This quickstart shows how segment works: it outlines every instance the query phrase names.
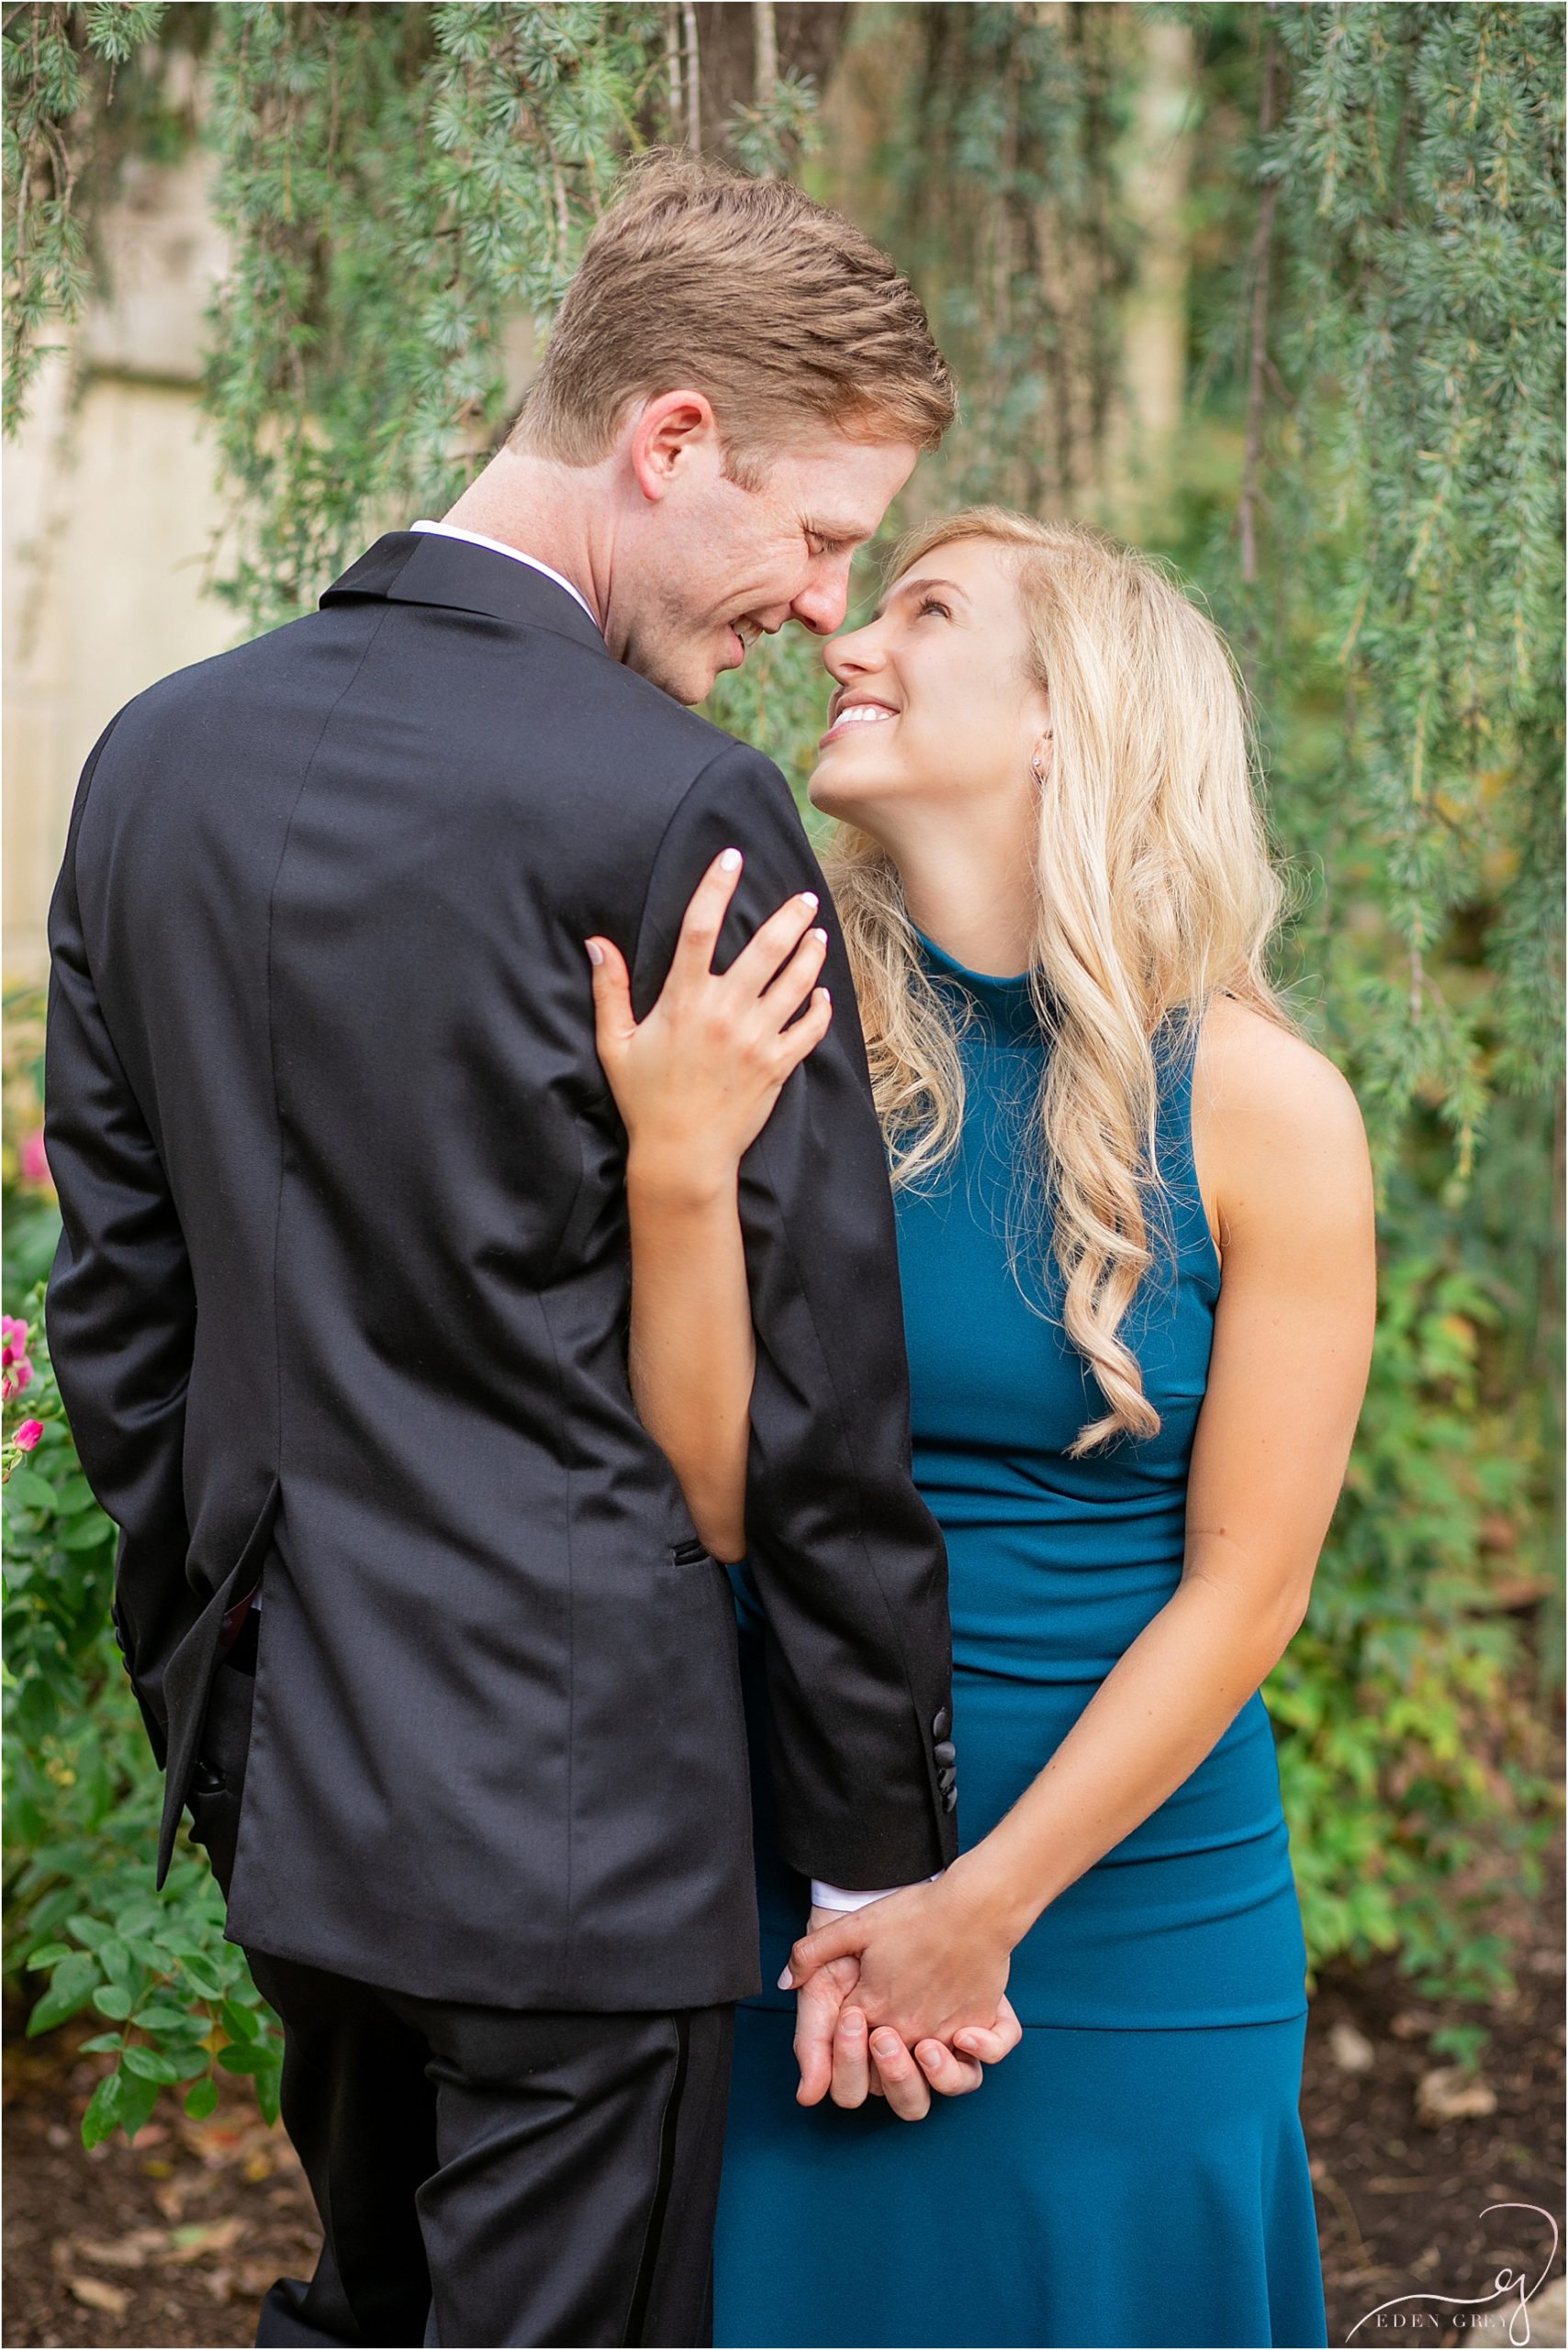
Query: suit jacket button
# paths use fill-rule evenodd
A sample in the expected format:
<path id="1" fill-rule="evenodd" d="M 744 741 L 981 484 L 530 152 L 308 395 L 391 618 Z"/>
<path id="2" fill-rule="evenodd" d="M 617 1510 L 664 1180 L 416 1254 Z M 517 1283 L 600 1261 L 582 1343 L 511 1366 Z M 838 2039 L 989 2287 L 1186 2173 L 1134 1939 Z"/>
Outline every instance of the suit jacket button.
<path id="1" fill-rule="evenodd" d="M 946 1738 L 951 1728 L 952 1716 L 948 1707 L 943 1707 L 933 1718 L 932 1727 L 933 1737 L 939 1740 Z"/>
<path id="2" fill-rule="evenodd" d="M 956 1748 L 952 1741 L 945 1740 L 935 1745 L 934 1751 L 935 1758 L 941 1765 L 950 1764 L 956 1761 Z"/>
<path id="3" fill-rule="evenodd" d="M 942 1799 L 943 1810 L 951 1815 L 956 1809 L 958 1802 L 956 1786 L 948 1788 Z"/>
<path id="4" fill-rule="evenodd" d="M 956 1785 L 956 1769 L 952 1766 L 947 1766 L 940 1773 L 938 1785 L 945 1795 Z"/>

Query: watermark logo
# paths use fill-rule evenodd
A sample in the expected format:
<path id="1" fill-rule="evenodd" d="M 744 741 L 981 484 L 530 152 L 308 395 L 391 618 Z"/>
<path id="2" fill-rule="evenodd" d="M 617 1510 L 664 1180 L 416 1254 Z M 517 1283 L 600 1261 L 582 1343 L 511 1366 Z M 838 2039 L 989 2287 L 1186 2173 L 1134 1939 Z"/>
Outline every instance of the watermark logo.
<path id="1" fill-rule="evenodd" d="M 1483 2207 L 1482 2218 L 1497 2211 L 1530 2212 L 1540 2219 L 1550 2232 L 1551 2244 L 1540 2272 L 1531 2281 L 1525 2270 L 1498 2269 L 1491 2291 L 1473 2298 L 1431 2290 L 1394 2297 L 1362 2317 L 1346 2336 L 1347 2343 L 1368 2342 L 1395 2334 L 1441 2333 L 1456 2328 L 1461 2340 L 1503 2341 L 1524 2346 L 1532 2341 L 1528 2304 L 1553 2272 L 1561 2235 L 1556 2220 L 1542 2208 L 1526 2203 L 1500 2202 Z"/>

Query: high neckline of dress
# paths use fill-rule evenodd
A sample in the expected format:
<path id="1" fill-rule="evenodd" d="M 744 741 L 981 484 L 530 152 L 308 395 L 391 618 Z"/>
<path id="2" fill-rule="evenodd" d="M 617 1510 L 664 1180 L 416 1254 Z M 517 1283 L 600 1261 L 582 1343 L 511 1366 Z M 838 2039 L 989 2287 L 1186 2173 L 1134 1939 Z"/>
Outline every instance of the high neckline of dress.
<path id="1" fill-rule="evenodd" d="M 924 963 L 932 978 L 965 993 L 986 1028 L 997 1035 L 1017 1041 L 1043 1042 L 1043 1032 L 1035 1002 L 1029 971 L 1011 976 L 988 975 L 969 969 L 917 928 L 914 933 Z"/>

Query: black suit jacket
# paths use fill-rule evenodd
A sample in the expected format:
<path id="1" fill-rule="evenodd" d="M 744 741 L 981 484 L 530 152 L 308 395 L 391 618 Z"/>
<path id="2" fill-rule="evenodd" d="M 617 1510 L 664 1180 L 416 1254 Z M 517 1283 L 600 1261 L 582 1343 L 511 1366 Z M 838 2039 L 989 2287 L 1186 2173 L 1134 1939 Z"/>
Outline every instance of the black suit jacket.
<path id="1" fill-rule="evenodd" d="M 778 770 L 618 664 L 571 596 L 521 564 L 436 535 L 384 537 L 301 621 L 162 682 L 115 719 L 84 773 L 52 912 L 47 1141 L 65 1224 L 47 1312 L 52 1357 L 87 1477 L 121 1531 L 116 1628 L 168 1779 L 165 1865 L 200 1735 L 224 1612 L 264 1572 L 253 1731 L 229 1921 L 234 1940 L 420 1995 L 517 2005 L 662 2008 L 747 1995 L 757 1983 L 745 1762 L 731 1597 L 628 1393 L 624 1137 L 596 1056 L 586 935 L 602 931 L 628 952 L 639 1012 L 657 994 L 691 888 L 727 843 L 747 857 L 724 954 L 793 890 L 824 885 Z M 850 1888 L 913 1879 L 953 1857 L 955 1823 L 933 1746 L 946 1734 L 950 1658 L 942 1541 L 910 1483 L 907 1392 L 890 1196 L 843 947 L 829 920 L 833 1029 L 785 1091 L 743 1170 L 743 1212 L 758 1340 L 747 1525 L 769 1628 L 773 1758 L 787 1858 Z"/>

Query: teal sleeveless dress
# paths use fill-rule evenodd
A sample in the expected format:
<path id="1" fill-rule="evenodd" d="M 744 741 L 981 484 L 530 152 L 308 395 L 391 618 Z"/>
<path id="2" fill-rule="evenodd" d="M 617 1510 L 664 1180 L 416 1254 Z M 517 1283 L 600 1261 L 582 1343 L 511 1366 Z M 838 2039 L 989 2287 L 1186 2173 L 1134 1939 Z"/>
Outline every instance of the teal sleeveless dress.
<path id="1" fill-rule="evenodd" d="M 879 2098 L 856 2110 L 796 2106 L 791 1996 L 768 1987 L 740 2009 L 714 2262 L 716 2345 L 1323 2345 L 1326 2323 L 1312 2187 L 1298 2109 L 1305 2018 L 1305 1956 L 1270 1720 L 1255 1694 L 1197 1770 L 1144 1822 L 1053 1902 L 1014 1953 L 1009 1986 L 1024 2040 L 975 2092 L 905 2124 Z M 981 1840 L 1043 1767 L 1109 1671 L 1175 1588 L 1182 1572 L 1188 1461 L 1206 1379 L 1220 1271 L 1193 1169 L 1190 1046 L 1162 1044 L 1157 1259 L 1125 1325 L 1162 1428 L 1075 1461 L 1066 1448 L 1103 1405 L 1058 1321 L 1059 1284 L 1046 1257 L 1028 1137 L 1047 1049 L 1026 981 L 977 976 L 924 941 L 928 970 L 958 1012 L 967 1098 L 960 1151 L 922 1191 L 896 1195 L 917 1484 L 946 1534 L 950 1563 L 960 1836 L 966 1847 Z M 773 1985 L 807 1913 L 809 1887 L 782 1864 L 771 1830 L 760 1703 L 760 1619 L 740 1569 L 736 1596 L 750 1695 L 764 1986 Z"/>

